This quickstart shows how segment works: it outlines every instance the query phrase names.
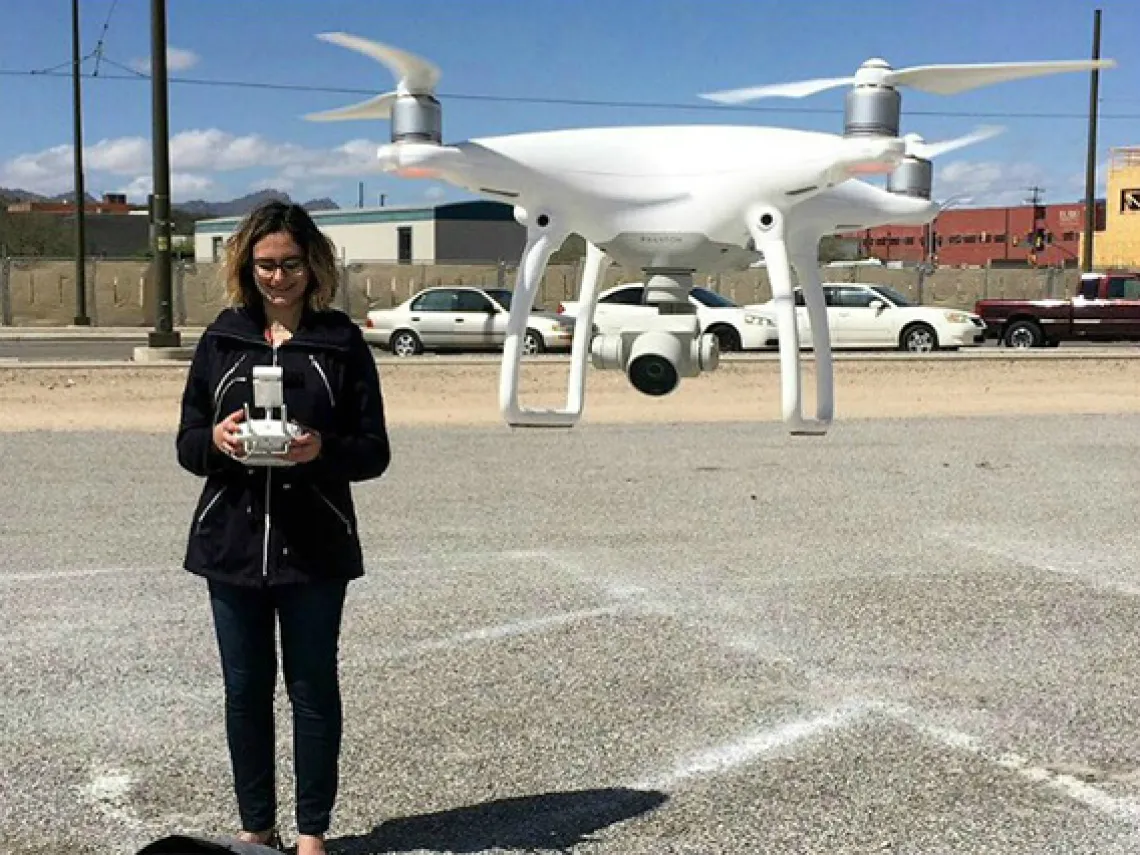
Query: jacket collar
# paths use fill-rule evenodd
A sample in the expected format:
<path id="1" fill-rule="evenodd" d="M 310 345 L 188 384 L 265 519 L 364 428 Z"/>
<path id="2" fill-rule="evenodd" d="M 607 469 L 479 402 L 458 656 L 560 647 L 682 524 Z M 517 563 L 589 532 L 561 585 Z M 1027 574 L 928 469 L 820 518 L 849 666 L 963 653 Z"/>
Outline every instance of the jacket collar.
<path id="1" fill-rule="evenodd" d="M 298 345 L 346 351 L 351 345 L 355 325 L 347 315 L 336 310 L 316 311 L 306 308 L 296 331 L 286 345 Z M 264 315 L 259 308 L 242 306 L 229 308 L 222 312 L 211 326 L 210 333 L 248 343 L 269 346 L 264 334 L 266 328 Z"/>

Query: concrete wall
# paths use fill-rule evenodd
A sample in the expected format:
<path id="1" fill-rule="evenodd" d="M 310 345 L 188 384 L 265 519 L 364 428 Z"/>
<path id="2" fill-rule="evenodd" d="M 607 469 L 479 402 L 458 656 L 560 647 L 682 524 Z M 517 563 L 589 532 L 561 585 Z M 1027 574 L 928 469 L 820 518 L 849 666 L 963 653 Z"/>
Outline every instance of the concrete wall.
<path id="1" fill-rule="evenodd" d="M 978 298 L 997 297 L 1031 298 L 1072 295 L 1080 272 L 1073 270 L 940 269 L 920 284 L 917 271 L 857 267 L 823 269 L 825 281 L 883 282 L 922 302 L 970 309 Z M 398 304 L 423 287 L 448 284 L 515 287 L 516 265 L 353 263 L 345 267 L 336 303 L 360 321 L 369 308 L 383 308 Z M 51 326 L 72 324 L 76 310 L 74 260 L 0 259 L 0 324 L 12 326 Z M 154 279 L 149 261 L 90 260 L 85 269 L 88 314 L 96 326 L 127 326 L 150 327 L 154 324 Z M 175 318 L 177 326 L 201 326 L 212 320 L 224 304 L 218 264 L 176 263 L 173 271 Z M 741 304 L 766 301 L 770 296 L 766 272 L 761 268 L 706 277 L 698 275 L 697 280 Z M 559 300 L 576 298 L 580 279 L 579 264 L 548 268 L 536 302 L 542 307 L 556 310 Z M 603 287 L 641 279 L 637 272 L 610 266 Z"/>

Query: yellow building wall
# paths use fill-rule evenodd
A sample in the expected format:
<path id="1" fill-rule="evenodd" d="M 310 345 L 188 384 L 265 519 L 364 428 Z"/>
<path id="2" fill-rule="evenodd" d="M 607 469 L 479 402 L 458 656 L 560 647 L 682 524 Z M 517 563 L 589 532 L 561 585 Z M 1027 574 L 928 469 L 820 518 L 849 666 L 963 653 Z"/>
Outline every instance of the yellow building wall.
<path id="1" fill-rule="evenodd" d="M 1093 245 L 1093 267 L 1097 269 L 1123 268 L 1136 270 L 1140 268 L 1140 146 L 1112 150 L 1107 178 L 1105 230 L 1094 234 Z"/>

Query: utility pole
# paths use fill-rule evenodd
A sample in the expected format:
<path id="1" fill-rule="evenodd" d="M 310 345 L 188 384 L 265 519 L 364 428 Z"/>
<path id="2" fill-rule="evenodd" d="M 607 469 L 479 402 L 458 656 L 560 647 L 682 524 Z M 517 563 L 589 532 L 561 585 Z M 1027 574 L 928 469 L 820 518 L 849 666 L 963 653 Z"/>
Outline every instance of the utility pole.
<path id="1" fill-rule="evenodd" d="M 1090 75 L 1090 93 L 1086 172 L 1084 237 L 1081 265 L 1082 272 L 1089 272 L 1092 268 L 1095 219 L 1096 140 L 1097 136 L 1099 69 L 1093 68 Z M 1094 12 L 1092 60 L 1100 59 L 1101 10 L 1097 8 Z"/>
<path id="2" fill-rule="evenodd" d="M 80 75 L 80 34 L 78 0 L 72 0 L 72 62 L 74 125 L 74 169 L 76 230 L 75 289 L 76 312 L 73 324 L 79 326 L 89 326 L 91 322 L 87 310 L 86 287 L 85 193 L 83 173 L 82 117 Z"/>
<path id="3" fill-rule="evenodd" d="M 1045 214 L 1041 201 L 1041 196 L 1045 189 L 1037 186 L 1032 186 L 1028 189 L 1032 195 L 1027 201 L 1033 206 L 1032 219 L 1032 228 L 1028 236 L 1029 246 L 1028 258 L 1031 265 L 1037 266 L 1039 261 L 1039 252 L 1045 252 L 1044 242 L 1038 240 L 1038 235 L 1044 231 L 1042 224 Z"/>
<path id="4" fill-rule="evenodd" d="M 171 252 L 169 133 L 168 127 L 166 7 L 165 0 L 151 0 L 152 33 L 151 60 L 153 128 L 152 133 L 153 177 L 153 223 L 154 245 L 153 259 L 155 280 L 155 328 L 148 337 L 150 347 L 180 347 L 180 335 L 173 327 L 173 300 Z"/>

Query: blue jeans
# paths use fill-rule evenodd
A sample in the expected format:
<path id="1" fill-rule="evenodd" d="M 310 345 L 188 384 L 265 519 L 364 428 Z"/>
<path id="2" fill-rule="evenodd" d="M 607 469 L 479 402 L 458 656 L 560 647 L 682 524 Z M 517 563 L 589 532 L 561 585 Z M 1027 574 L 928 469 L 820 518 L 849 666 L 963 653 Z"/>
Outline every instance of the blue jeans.
<path id="1" fill-rule="evenodd" d="M 342 581 L 255 589 L 209 581 L 209 595 L 221 660 L 225 692 L 225 724 L 240 818 L 245 831 L 261 831 L 276 825 L 275 727 L 273 706 L 277 672 L 275 617 L 280 624 L 282 667 L 292 709 L 297 828 L 300 834 L 321 835 L 328 831 L 338 786 L 338 768 L 342 731 L 342 710 L 338 673 L 338 644 L 347 583 Z"/>

